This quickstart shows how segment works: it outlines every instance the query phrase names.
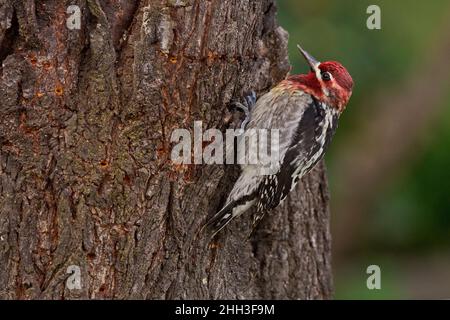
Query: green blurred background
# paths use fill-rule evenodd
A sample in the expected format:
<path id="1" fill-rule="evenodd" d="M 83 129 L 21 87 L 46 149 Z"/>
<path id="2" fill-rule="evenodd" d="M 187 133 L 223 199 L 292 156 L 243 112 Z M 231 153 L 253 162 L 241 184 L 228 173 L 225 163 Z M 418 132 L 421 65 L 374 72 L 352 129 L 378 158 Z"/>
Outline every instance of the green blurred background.
<path id="1" fill-rule="evenodd" d="M 278 0 L 278 21 L 290 34 L 289 47 L 293 73 L 304 73 L 308 69 L 296 48 L 297 42 L 319 60 L 338 60 L 348 68 L 355 82 L 353 97 L 341 120 L 339 130 L 326 159 L 330 180 L 333 247 L 333 262 L 336 298 L 371 299 L 450 298 L 450 52 L 450 1 L 411 1 L 319 0 L 313 1 L 291 0 Z M 366 268 L 371 264 L 379 265 L 382 273 L 382 290 L 368 290 L 366 286 Z M 368 5 L 377 4 L 381 10 L 381 30 L 369 30 L 366 25 Z"/>

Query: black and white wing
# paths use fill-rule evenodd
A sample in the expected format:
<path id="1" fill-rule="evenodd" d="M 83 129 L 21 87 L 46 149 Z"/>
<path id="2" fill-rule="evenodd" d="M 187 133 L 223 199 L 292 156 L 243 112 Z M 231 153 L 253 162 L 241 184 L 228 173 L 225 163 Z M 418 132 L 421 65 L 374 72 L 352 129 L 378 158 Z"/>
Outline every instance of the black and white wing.
<path id="1" fill-rule="evenodd" d="M 253 108 L 251 114 L 251 120 L 247 127 L 247 131 L 254 129 L 265 129 L 269 130 L 274 129 L 279 130 L 279 140 L 280 170 L 284 170 L 283 165 L 286 156 L 289 150 L 295 142 L 298 135 L 298 128 L 300 120 L 307 109 L 314 104 L 314 99 L 303 91 L 285 90 L 276 87 L 259 99 Z M 246 211 L 256 203 L 261 203 L 259 197 L 267 191 L 262 187 L 271 177 L 266 175 L 261 175 L 261 165 L 246 164 L 241 166 L 242 172 L 229 195 L 225 206 L 206 224 L 214 228 L 214 235 L 218 232 L 234 218 Z M 247 150 L 247 154 L 254 154 L 259 151 L 251 147 Z M 274 192 L 280 192 L 277 190 L 272 190 Z M 275 184 L 273 188 L 277 188 Z"/>

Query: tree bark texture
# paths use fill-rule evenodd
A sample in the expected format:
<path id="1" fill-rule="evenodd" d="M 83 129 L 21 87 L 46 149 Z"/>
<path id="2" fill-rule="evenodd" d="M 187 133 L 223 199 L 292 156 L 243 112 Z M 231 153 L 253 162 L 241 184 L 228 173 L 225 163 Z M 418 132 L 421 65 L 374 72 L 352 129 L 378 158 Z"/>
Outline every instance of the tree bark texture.
<path id="1" fill-rule="evenodd" d="M 175 166 L 169 161 L 171 131 L 177 128 L 193 129 L 194 120 L 202 120 L 204 128 L 226 129 L 227 106 L 231 100 L 239 100 L 246 91 L 265 92 L 289 73 L 287 53 L 287 33 L 277 25 L 274 0 L 0 0 L 0 149 L 0 299 L 75 299 L 79 298 L 150 299 L 313 299 L 330 298 L 332 294 L 328 194 L 324 166 L 320 165 L 308 175 L 281 207 L 267 214 L 251 238 L 247 239 L 251 226 L 249 215 L 239 218 L 211 243 L 200 230 L 207 217 L 220 208 L 239 172 L 235 166 L 207 165 Z M 77 5 L 81 10 L 81 30 L 71 30 L 66 27 L 68 5 Z M 70 266 L 80 267 L 81 289 L 67 288 Z"/>

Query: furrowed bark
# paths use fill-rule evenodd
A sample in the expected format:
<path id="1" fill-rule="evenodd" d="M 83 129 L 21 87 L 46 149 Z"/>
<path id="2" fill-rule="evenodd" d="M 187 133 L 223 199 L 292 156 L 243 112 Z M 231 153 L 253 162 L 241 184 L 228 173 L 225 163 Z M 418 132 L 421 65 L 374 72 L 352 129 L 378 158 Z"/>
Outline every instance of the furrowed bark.
<path id="1" fill-rule="evenodd" d="M 262 94 L 288 74 L 287 34 L 276 22 L 274 1 L 222 0 L 126 0 L 16 1 L 0 0 L 0 106 L 0 189 L 0 299 L 74 299 L 78 298 L 151 299 L 303 299 L 330 298 L 332 293 L 330 258 L 328 195 L 324 166 L 319 165 L 302 183 L 280 208 L 266 215 L 251 239 L 247 239 L 251 226 L 248 215 L 237 219 L 212 244 L 200 230 L 207 217 L 219 209 L 238 174 L 235 166 L 206 165 L 175 166 L 169 160 L 171 149 L 170 137 L 173 129 L 184 128 L 192 130 L 194 121 L 203 120 L 203 129 L 213 128 L 226 129 L 227 106 L 231 100 L 238 100 L 250 89 Z M 69 30 L 66 26 L 68 5 L 78 5 L 81 10 L 81 30 Z M 70 289 L 66 284 L 69 266 L 80 267 L 81 289 Z"/>

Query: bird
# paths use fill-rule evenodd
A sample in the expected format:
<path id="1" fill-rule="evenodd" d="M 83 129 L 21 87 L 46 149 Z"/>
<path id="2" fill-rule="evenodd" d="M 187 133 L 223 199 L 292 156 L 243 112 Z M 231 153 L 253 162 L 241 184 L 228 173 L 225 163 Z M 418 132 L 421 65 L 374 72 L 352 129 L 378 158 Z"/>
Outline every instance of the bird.
<path id="1" fill-rule="evenodd" d="M 279 135 L 279 164 L 276 170 L 268 174 L 261 174 L 255 169 L 255 165 L 241 164 L 241 173 L 228 196 L 224 206 L 206 222 L 204 226 L 212 230 L 212 238 L 235 218 L 245 213 L 251 208 L 257 208 L 253 218 L 253 227 L 261 220 L 265 213 L 277 207 L 294 188 L 301 178 L 311 170 L 323 157 L 336 131 L 339 119 L 346 107 L 352 94 L 354 84 L 351 76 L 345 67 L 340 63 L 336 61 L 319 62 L 299 45 L 297 46 L 301 54 L 305 59 L 310 69 L 307 74 L 292 75 L 288 76 L 269 91 L 257 99 L 254 93 L 246 98 L 245 105 L 237 103 L 238 107 L 248 116 L 243 122 L 243 127 L 246 132 L 255 129 L 277 130 Z"/>

